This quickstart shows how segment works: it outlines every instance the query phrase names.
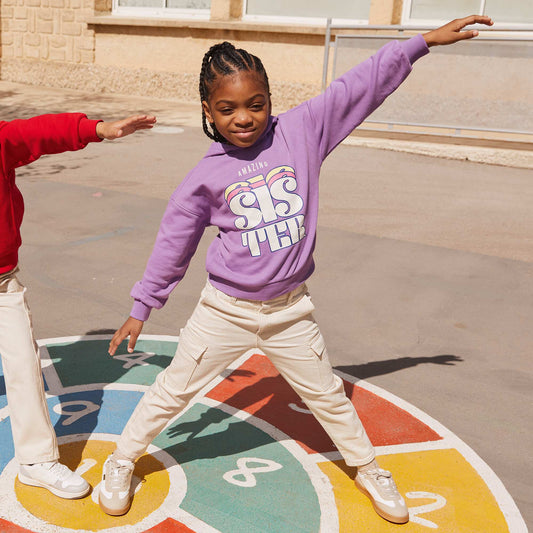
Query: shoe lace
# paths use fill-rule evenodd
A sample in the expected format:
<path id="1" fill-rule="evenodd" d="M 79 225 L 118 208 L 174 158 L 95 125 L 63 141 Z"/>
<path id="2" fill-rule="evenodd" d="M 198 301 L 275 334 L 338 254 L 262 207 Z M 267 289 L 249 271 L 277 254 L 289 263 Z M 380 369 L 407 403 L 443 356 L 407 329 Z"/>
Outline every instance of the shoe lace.
<path id="1" fill-rule="evenodd" d="M 366 474 L 374 478 L 375 482 L 383 496 L 387 497 L 389 499 L 394 499 L 400 496 L 396 485 L 392 477 L 391 472 L 381 469 L 377 469 L 367 472 Z"/>
<path id="2" fill-rule="evenodd" d="M 72 472 L 67 466 L 58 462 L 57 462 L 51 466 L 49 470 L 50 473 L 54 475 L 57 479 L 62 481 L 68 477 Z"/>
<path id="3" fill-rule="evenodd" d="M 121 464 L 114 460 L 110 460 L 107 468 L 106 475 L 106 479 L 113 487 L 120 488 L 124 486 L 128 483 L 130 475 L 133 469 L 133 465 L 127 465 Z"/>

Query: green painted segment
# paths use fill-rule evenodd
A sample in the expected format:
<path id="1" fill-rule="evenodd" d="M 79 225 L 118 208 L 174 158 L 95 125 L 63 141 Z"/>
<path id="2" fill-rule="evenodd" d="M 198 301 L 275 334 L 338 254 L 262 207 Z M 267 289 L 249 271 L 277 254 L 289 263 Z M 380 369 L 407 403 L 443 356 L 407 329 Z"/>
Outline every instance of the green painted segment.
<path id="1" fill-rule="evenodd" d="M 295 457 L 269 435 L 252 425 L 217 409 L 196 404 L 154 440 L 154 444 L 172 455 L 182 467 L 187 477 L 187 493 L 180 507 L 223 533 L 299 533 L 319 532 L 320 510 L 317 495 L 308 475 Z M 256 480 L 256 485 L 252 487 L 239 486 L 225 479 L 223 474 L 240 469 L 237 464 L 238 459 L 248 459 L 247 465 Z M 255 467 L 264 468 L 265 462 L 275 462 L 283 467 L 265 472 L 254 472 Z M 234 473 L 234 479 L 241 482 L 245 480 L 244 474 Z"/>
<path id="2" fill-rule="evenodd" d="M 127 341 L 122 342 L 116 352 L 118 356 L 126 356 L 131 359 L 128 361 L 111 357 L 108 353 L 109 340 L 81 340 L 68 343 L 48 344 L 47 348 L 61 382 L 64 387 L 94 383 L 122 383 L 142 385 L 151 385 L 160 371 L 169 365 L 177 347 L 177 342 L 156 340 L 138 340 L 133 354 L 127 354 Z M 141 354 L 146 352 L 156 354 L 145 358 Z"/>

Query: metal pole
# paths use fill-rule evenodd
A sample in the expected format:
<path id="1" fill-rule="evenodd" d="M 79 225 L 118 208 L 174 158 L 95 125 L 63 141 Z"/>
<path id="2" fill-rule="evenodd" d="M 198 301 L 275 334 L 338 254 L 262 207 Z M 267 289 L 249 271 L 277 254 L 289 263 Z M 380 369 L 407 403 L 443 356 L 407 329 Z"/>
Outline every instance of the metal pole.
<path id="1" fill-rule="evenodd" d="M 322 83 L 322 92 L 324 92 L 326 88 L 327 84 L 328 63 L 329 59 L 330 38 L 331 34 L 331 18 L 327 18 L 327 22 L 325 39 L 324 54 L 323 66 Z"/>

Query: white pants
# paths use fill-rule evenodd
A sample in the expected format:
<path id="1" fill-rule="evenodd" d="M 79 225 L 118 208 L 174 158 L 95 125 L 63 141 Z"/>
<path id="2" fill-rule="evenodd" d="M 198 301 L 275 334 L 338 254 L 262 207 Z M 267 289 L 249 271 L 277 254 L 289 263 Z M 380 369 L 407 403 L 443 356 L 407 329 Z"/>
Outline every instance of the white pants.
<path id="1" fill-rule="evenodd" d="M 6 387 L 7 397 L 16 458 L 20 464 L 29 464 L 57 460 L 59 456 L 56 436 L 51 423 L 46 401 L 38 349 L 34 339 L 30 313 L 25 296 L 26 288 L 16 279 L 16 269 L 6 274 L 0 275 L 0 351 Z"/>
<path id="2" fill-rule="evenodd" d="M 231 363 L 250 349 L 259 349 L 267 355 L 276 368 L 316 417 L 341 453 L 349 466 L 365 465 L 374 458 L 375 452 L 352 404 L 345 394 L 341 379 L 333 373 L 322 336 L 312 314 L 314 307 L 305 285 L 275 299 L 261 302 L 230 297 L 207 283 L 196 308 L 181 333 L 176 353 L 170 365 L 158 375 L 155 382 L 142 398 L 123 431 L 117 446 L 119 453 L 133 461 L 142 455 L 150 443 L 162 430 L 171 418 L 180 412 L 187 404 L 191 397 L 218 375 Z"/>

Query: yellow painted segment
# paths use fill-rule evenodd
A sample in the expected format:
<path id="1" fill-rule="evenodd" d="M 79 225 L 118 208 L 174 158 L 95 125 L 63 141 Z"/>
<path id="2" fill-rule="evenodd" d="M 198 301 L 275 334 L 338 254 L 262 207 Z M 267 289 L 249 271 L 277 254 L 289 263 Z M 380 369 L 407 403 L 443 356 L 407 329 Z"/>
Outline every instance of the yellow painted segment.
<path id="1" fill-rule="evenodd" d="M 16 494 L 19 501 L 30 513 L 46 522 L 70 529 L 96 531 L 113 527 L 130 526 L 144 519 L 161 505 L 169 492 L 169 477 L 163 465 L 150 455 L 145 455 L 137 461 L 134 476 L 141 480 L 140 489 L 136 492 L 131 509 L 124 517 L 110 517 L 100 510 L 98 504 L 94 502 L 92 492 L 84 498 L 76 500 L 67 500 L 58 498 L 45 489 L 26 486 L 16 480 L 15 485 Z M 90 440 L 69 443 L 60 446 L 61 461 L 72 469 L 79 467 L 78 471 L 90 484 L 94 488 L 100 482 L 103 462 L 115 447 L 114 442 Z"/>
<path id="2" fill-rule="evenodd" d="M 356 488 L 353 482 L 355 469 L 346 467 L 344 462 L 328 463 L 320 463 L 320 467 L 329 478 L 333 486 L 338 512 L 341 533 L 358 533 L 362 532 L 381 533 L 411 532 L 416 533 L 439 531 L 449 533 L 503 533 L 509 531 L 504 517 L 493 495 L 483 480 L 458 451 L 450 449 L 397 454 L 377 457 L 381 467 L 391 471 L 401 493 L 405 496 L 412 515 L 409 523 L 401 526 L 389 523 L 375 513 L 369 499 Z"/>

